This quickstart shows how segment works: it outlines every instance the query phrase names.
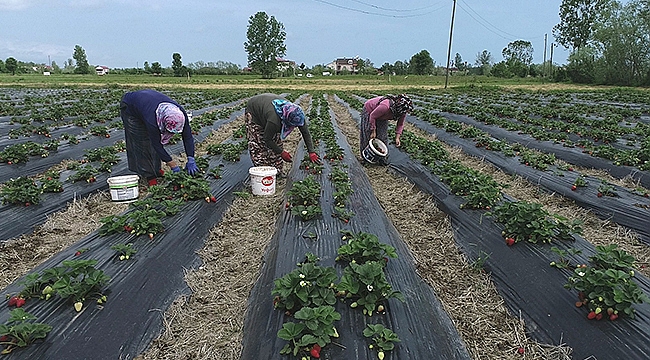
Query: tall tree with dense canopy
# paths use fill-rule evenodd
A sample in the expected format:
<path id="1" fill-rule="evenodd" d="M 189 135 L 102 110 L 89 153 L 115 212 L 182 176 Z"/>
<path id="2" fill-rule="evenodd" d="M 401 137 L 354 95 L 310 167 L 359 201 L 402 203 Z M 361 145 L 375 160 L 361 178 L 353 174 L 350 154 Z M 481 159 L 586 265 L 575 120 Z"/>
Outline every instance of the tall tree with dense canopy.
<path id="1" fill-rule="evenodd" d="M 478 68 L 480 68 L 479 75 L 489 75 L 493 63 L 493 59 L 491 54 L 488 50 L 484 50 L 477 54 L 474 65 Z"/>
<path id="2" fill-rule="evenodd" d="M 17 61 L 15 58 L 11 57 L 10 57 L 5 60 L 5 69 L 13 75 L 15 75 L 15 74 L 17 67 Z"/>
<path id="3" fill-rule="evenodd" d="M 553 34 L 559 44 L 568 49 L 570 48 L 575 51 L 589 44 L 592 36 L 594 23 L 596 23 L 600 12 L 607 7 L 611 0 L 562 0 L 559 11 L 560 23 L 553 27 Z"/>
<path id="4" fill-rule="evenodd" d="M 85 50 L 81 46 L 77 45 L 74 47 L 73 58 L 75 60 L 76 64 L 74 71 L 74 73 L 79 74 L 90 74 L 90 67 L 86 55 Z"/>
<path id="5" fill-rule="evenodd" d="M 423 50 L 418 53 L 412 56 L 409 62 L 410 66 L 409 66 L 411 74 L 422 75 L 428 75 L 433 73 L 434 69 L 434 63 L 432 58 L 427 50 Z"/>
<path id="6" fill-rule="evenodd" d="M 264 78 L 271 78 L 277 70 L 277 57 L 283 57 L 286 52 L 286 46 L 284 42 L 286 38 L 286 34 L 283 24 L 276 20 L 274 16 L 269 16 L 264 12 L 258 12 L 250 17 L 247 32 L 247 41 L 243 44 L 248 55 L 248 63 L 252 70 L 261 73 Z"/>
<path id="7" fill-rule="evenodd" d="M 172 58 L 172 64 L 171 66 L 175 77 L 176 76 L 182 76 L 184 75 L 183 66 L 181 58 L 181 55 L 178 53 L 173 53 Z"/>

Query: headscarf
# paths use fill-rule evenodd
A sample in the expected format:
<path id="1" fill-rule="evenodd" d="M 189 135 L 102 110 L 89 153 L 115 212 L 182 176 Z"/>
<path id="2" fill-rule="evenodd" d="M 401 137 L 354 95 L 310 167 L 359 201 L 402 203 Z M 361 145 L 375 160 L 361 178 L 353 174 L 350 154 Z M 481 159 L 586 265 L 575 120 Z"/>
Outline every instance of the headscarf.
<path id="1" fill-rule="evenodd" d="M 297 105 L 284 99 L 274 99 L 273 103 L 276 113 L 280 118 L 282 122 L 282 127 L 280 135 L 281 140 L 284 140 L 291 132 L 295 127 L 304 125 L 305 121 L 305 115 L 301 108 Z"/>
<path id="2" fill-rule="evenodd" d="M 181 109 L 177 105 L 167 102 L 161 102 L 156 109 L 156 118 L 158 127 L 161 133 L 161 144 L 166 145 L 173 136 L 174 134 L 181 133 L 183 130 L 185 122 L 185 116 Z"/>
<path id="3" fill-rule="evenodd" d="M 413 104 L 411 99 L 405 94 L 400 94 L 393 98 L 393 105 L 391 108 L 395 116 L 396 120 L 404 114 L 409 113 L 413 111 Z"/>

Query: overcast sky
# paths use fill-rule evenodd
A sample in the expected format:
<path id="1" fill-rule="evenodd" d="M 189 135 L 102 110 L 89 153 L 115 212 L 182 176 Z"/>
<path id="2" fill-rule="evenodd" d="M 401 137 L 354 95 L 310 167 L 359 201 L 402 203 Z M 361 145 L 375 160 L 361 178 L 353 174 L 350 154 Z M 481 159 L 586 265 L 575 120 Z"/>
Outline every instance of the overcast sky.
<path id="1" fill-rule="evenodd" d="M 0 59 L 12 58 L 46 64 L 52 60 L 62 67 L 65 61 L 72 58 L 75 45 L 79 45 L 85 50 L 89 64 L 120 68 L 142 67 L 144 62 L 160 62 L 163 67 L 171 67 L 172 53 L 180 53 L 184 63 L 227 61 L 243 66 L 247 65 L 247 55 L 244 48 L 249 17 L 262 10 L 283 24 L 286 32 L 286 58 L 310 66 L 328 63 L 339 57 L 358 57 L 371 60 L 376 67 L 399 60 L 406 61 L 422 50 L 428 50 L 436 64 L 444 66 L 447 60 L 453 0 L 181 0 L 0 0 Z M 511 41 L 522 40 L 530 41 L 534 49 L 534 63 L 541 63 L 544 58 L 544 35 L 548 35 L 545 59 L 550 59 L 550 44 L 555 41 L 551 30 L 559 21 L 558 13 L 561 0 L 458 0 L 454 24 L 451 57 L 460 52 L 463 60 L 473 64 L 478 53 L 488 49 L 495 63 L 503 59 L 501 52 Z M 554 63 L 565 63 L 569 53 L 560 46 L 554 49 L 553 59 Z"/>

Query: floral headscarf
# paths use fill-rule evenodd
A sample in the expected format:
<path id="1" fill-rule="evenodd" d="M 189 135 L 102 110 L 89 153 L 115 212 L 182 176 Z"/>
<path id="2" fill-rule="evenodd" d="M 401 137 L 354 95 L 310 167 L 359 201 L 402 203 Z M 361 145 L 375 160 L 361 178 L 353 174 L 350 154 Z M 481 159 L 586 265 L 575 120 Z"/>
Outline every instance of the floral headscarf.
<path id="1" fill-rule="evenodd" d="M 185 116 L 181 109 L 177 105 L 166 102 L 161 102 L 156 109 L 156 118 L 158 127 L 161 133 L 161 144 L 166 145 L 174 134 L 181 133 L 183 130 L 185 122 Z"/>
<path id="2" fill-rule="evenodd" d="M 284 140 L 291 132 L 295 127 L 299 126 L 303 126 L 305 122 L 305 117 L 304 113 L 301 108 L 297 105 L 293 103 L 283 99 L 274 99 L 273 103 L 276 113 L 282 121 L 282 129 L 280 135 L 281 140 Z"/>
<path id="3" fill-rule="evenodd" d="M 396 118 L 400 117 L 405 114 L 413 111 L 413 104 L 411 99 L 405 94 L 400 94 L 393 99 L 393 108 L 391 108 L 396 117 Z"/>

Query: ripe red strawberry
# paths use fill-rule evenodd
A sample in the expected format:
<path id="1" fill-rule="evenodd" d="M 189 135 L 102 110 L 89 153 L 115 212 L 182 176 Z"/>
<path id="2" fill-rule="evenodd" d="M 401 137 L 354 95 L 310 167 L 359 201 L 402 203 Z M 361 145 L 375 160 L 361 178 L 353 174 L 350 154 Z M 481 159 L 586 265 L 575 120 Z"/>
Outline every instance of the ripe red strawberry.
<path id="1" fill-rule="evenodd" d="M 597 197 L 601 197 L 604 195 L 600 192 L 598 192 L 597 195 Z"/>
<path id="2" fill-rule="evenodd" d="M 574 168 L 570 167 L 569 166 L 568 171 L 573 171 L 573 169 Z"/>
<path id="3" fill-rule="evenodd" d="M 592 311 L 588 314 L 587 318 L 591 320 L 592 319 L 596 318 L 596 313 L 593 311 Z"/>
<path id="4" fill-rule="evenodd" d="M 19 308 L 23 306 L 26 302 L 26 300 L 22 298 L 18 297 L 16 300 L 16 307 Z"/>
<path id="5" fill-rule="evenodd" d="M 515 243 L 515 239 L 511 237 L 507 237 L 509 238 L 506 238 L 506 244 L 509 246 L 513 246 Z"/>
<path id="6" fill-rule="evenodd" d="M 602 313 L 598 313 L 595 318 L 597 319 L 595 320 L 601 320 L 603 316 L 603 315 Z"/>
<path id="7" fill-rule="evenodd" d="M 8 306 L 15 306 L 16 304 L 16 300 L 17 302 L 18 297 L 14 296 L 10 298 L 8 302 Z"/>
<path id="8" fill-rule="evenodd" d="M 583 304 L 583 302 L 581 301 L 579 301 L 575 303 L 576 308 L 577 307 L 581 307 Z"/>
<path id="9" fill-rule="evenodd" d="M 616 314 L 611 314 L 609 317 L 610 321 L 615 321 L 618 317 L 618 315 Z"/>
<path id="10" fill-rule="evenodd" d="M 76 251 L 74 255 L 74 256 L 78 256 L 82 254 L 81 253 L 80 251 Z"/>
<path id="11" fill-rule="evenodd" d="M 517 354 L 522 354 L 522 356 L 525 352 L 525 351 L 524 347 L 519 347 L 517 351 L 519 353 Z"/>
<path id="12" fill-rule="evenodd" d="M 26 207 L 30 206 L 30 204 L 31 203 L 27 202 L 25 204 Z"/>
<path id="13" fill-rule="evenodd" d="M 10 340 L 8 335 L 4 335 L 0 337 L 0 343 L 10 342 L 8 341 Z"/>
<path id="14" fill-rule="evenodd" d="M 310 351 L 310 355 L 315 358 L 317 359 L 320 358 L 320 349 L 321 349 L 319 345 L 317 344 L 315 344 L 313 348 Z"/>
<path id="15" fill-rule="evenodd" d="M 131 226 L 127 225 L 126 226 L 125 224 L 124 229 L 126 232 L 130 232 L 134 229 Z"/>
<path id="16" fill-rule="evenodd" d="M 572 185 L 571 190 L 574 191 L 578 188 L 577 187 L 576 185 Z"/>
<path id="17" fill-rule="evenodd" d="M 212 202 L 216 203 L 217 200 L 215 196 L 211 196 L 210 199 Z"/>

